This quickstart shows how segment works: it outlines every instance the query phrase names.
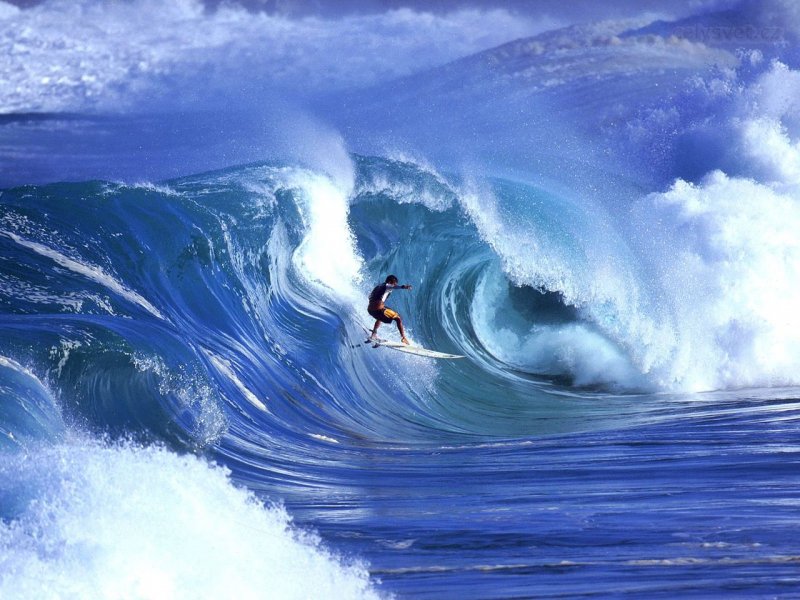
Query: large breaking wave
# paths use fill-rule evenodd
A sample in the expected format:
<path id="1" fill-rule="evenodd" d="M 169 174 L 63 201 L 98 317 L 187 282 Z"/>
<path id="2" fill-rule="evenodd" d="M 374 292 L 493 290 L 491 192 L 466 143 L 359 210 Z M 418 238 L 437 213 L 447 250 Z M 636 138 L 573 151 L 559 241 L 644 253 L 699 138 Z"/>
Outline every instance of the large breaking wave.
<path id="1" fill-rule="evenodd" d="M 1 243 L 17 267 L 4 273 L 4 303 L 9 309 L 3 355 L 55 380 L 58 390 L 69 389 L 82 416 L 105 427 L 148 419 L 159 428 L 160 415 L 143 412 L 141 394 L 165 396 L 169 401 L 153 400 L 153 411 L 169 410 L 196 439 L 213 439 L 223 427 L 218 394 L 241 396 L 250 408 L 269 414 L 286 390 L 313 387 L 327 411 L 335 410 L 334 398 L 370 399 L 364 416 L 348 408 L 334 418 L 379 439 L 399 435 L 391 414 L 413 431 L 415 420 L 448 422 L 448 428 L 490 435 L 509 434 L 500 421 L 472 425 L 468 416 L 474 401 L 507 406 L 510 396 L 529 406 L 531 421 L 521 425 L 517 414 L 514 432 L 531 432 L 552 386 L 590 393 L 687 390 L 797 383 L 793 331 L 793 286 L 781 287 L 783 267 L 797 262 L 791 234 L 799 216 L 791 197 L 751 181 L 714 174 L 698 184 L 678 182 L 667 192 L 644 197 L 630 208 L 632 232 L 651 231 L 633 244 L 595 210 L 535 184 L 496 179 L 477 184 L 448 177 L 412 162 L 355 156 L 350 178 L 338 179 L 305 167 L 263 164 L 190 177 L 158 186 L 67 184 L 4 191 Z M 360 347 L 363 325 L 370 323 L 363 306 L 367 290 L 390 271 L 416 284 L 413 293 L 393 296 L 416 342 L 468 355 L 469 361 L 437 364 Z M 116 389 L 116 403 L 108 408 L 79 398 Z M 427 377 L 407 377 L 422 368 Z"/>
<path id="2" fill-rule="evenodd" d="M 147 2 L 101 5 L 52 1 L 24 11 L 0 3 L 0 19 L 8 24 L 1 65 L 15 85 L 3 89 L 2 158 L 10 160 L 0 201 L 0 470 L 8 485 L 0 496 L 0 589 L 12 596 L 46 595 L 55 586 L 77 597 L 114 588 L 127 573 L 135 597 L 175 589 L 186 595 L 230 588 L 231 573 L 256 554 L 276 568 L 236 580 L 245 595 L 287 577 L 282 594 L 367 597 L 378 594 L 363 565 L 327 551 L 314 535 L 300 532 L 280 507 L 263 505 L 235 485 L 245 485 L 263 501 L 302 492 L 325 506 L 353 505 L 373 475 L 390 489 L 419 472 L 360 471 L 379 458 L 391 464 L 406 452 L 416 460 L 446 449 L 523 448 L 544 436 L 627 427 L 675 415 L 658 405 L 666 394 L 800 385 L 800 243 L 800 121 L 795 16 L 790 3 L 744 3 L 736 11 L 702 14 L 677 23 L 647 18 L 574 27 L 515 42 L 420 74 L 411 72 L 505 40 L 545 26 L 516 21 L 506 11 L 462 11 L 441 17 L 404 11 L 335 22 L 339 37 L 326 29 L 332 22 L 252 15 L 230 6 L 210 13 L 188 0 L 167 8 Z M 391 297 L 416 343 L 466 355 L 463 361 L 434 362 L 363 344 L 366 294 L 391 271 L 415 288 Z M 344 69 L 337 59 L 399 31 L 393 60 Z M 447 37 L 429 65 L 414 64 L 423 31 Z M 140 25 L 142 6 L 160 16 L 155 34 Z M 63 22 L 79 25 L 84 39 L 62 39 Z M 487 23 L 485 32 L 460 41 L 455 33 Z M 264 55 L 250 50 L 277 37 L 282 41 Z M 181 587 L 196 564 L 208 575 Z M 188 457 L 189 452 L 220 461 L 231 471 Z M 727 39 L 739 26 L 762 37 Z M 114 33 L 130 33 L 133 42 L 118 49 Z M 206 528 L 221 513 L 231 526 Z M 141 578 L 119 566 L 135 560 Z M 16 185 L 63 179 L 74 183 Z"/>
<path id="3" fill-rule="evenodd" d="M 282 485 L 328 486 L 357 465 L 336 466 L 327 456 L 367 447 L 405 448 L 601 429 L 648 419 L 648 410 L 613 400 L 619 393 L 797 383 L 793 305 L 782 297 L 777 274 L 795 246 L 790 237 L 797 209 L 789 197 L 751 181 L 714 174 L 699 184 L 677 183 L 667 192 L 642 198 L 631 213 L 637 228 L 658 225 L 669 241 L 653 235 L 632 246 L 579 204 L 535 184 L 507 180 L 463 181 L 406 160 L 353 156 L 344 180 L 303 166 L 259 163 L 153 185 L 63 184 L 5 190 L 2 196 L 3 303 L 2 338 L 4 469 L 14 486 L 5 494 L 4 514 L 15 519 L 6 531 L 3 561 L 16 575 L 3 583 L 13 596 L 62 584 L 97 590 L 107 586 L 114 561 L 124 560 L 168 523 L 188 546 L 161 570 L 159 589 L 173 589 L 188 563 L 209 560 L 197 553 L 215 533 L 181 526 L 177 514 L 165 513 L 160 521 L 134 495 L 143 482 L 158 505 L 175 494 L 155 474 L 174 471 L 181 493 L 192 495 L 199 511 L 245 511 L 271 541 L 249 551 L 282 555 L 281 572 L 309 560 L 342 596 L 373 594 L 360 567 L 343 567 L 314 541 L 293 532 L 281 510 L 265 509 L 226 487 L 225 473 L 138 444 L 157 441 L 201 453 L 212 447 L 241 481 L 258 488 L 262 471 L 281 474 L 266 495 L 280 498 Z M 467 355 L 467 360 L 435 363 L 363 344 L 366 292 L 389 271 L 415 284 L 414 292 L 392 296 L 415 342 Z M 87 502 L 118 504 L 122 493 L 148 523 L 144 538 L 129 538 L 129 518 L 113 512 L 110 532 L 79 536 L 96 570 L 72 580 L 69 549 L 74 546 L 73 530 L 105 517 Z M 76 430 L 131 440 L 112 447 L 88 440 Z M 231 545 L 252 544 L 249 530 L 225 530 Z M 779 234 L 780 254 L 759 242 L 766 228 Z M 731 194 L 747 194 L 751 203 L 731 206 Z M 43 466 L 19 471 L 21 455 Z M 194 582 L 204 587 L 224 586 L 224 579 Z M 640 263 L 641 258 L 658 258 L 659 270 Z M 259 577 L 241 583 L 244 590 L 268 580 Z M 194 489 L 197 478 L 221 487 Z"/>

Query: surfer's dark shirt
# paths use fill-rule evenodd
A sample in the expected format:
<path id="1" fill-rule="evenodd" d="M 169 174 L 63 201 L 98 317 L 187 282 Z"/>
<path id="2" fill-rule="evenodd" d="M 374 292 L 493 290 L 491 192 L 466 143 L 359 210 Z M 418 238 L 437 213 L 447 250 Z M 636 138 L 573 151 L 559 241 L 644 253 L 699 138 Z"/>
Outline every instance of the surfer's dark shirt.
<path id="1" fill-rule="evenodd" d="M 384 283 L 375 287 L 370 294 L 369 299 L 369 309 L 374 309 L 381 308 L 393 291 L 401 287 L 401 286 L 397 284 Z"/>

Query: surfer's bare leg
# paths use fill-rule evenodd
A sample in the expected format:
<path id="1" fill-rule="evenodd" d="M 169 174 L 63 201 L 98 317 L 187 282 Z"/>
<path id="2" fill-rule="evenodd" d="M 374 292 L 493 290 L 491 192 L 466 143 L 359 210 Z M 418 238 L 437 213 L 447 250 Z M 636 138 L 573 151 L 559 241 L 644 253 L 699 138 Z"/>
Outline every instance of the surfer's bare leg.
<path id="1" fill-rule="evenodd" d="M 376 320 L 372 331 L 371 338 L 374 339 L 377 337 L 377 331 L 380 325 L 381 325 L 381 321 L 377 320 Z"/>
<path id="2" fill-rule="evenodd" d="M 399 315 L 394 319 L 398 329 L 401 335 L 401 340 L 403 344 L 409 345 L 409 342 L 406 337 L 401 317 Z"/>

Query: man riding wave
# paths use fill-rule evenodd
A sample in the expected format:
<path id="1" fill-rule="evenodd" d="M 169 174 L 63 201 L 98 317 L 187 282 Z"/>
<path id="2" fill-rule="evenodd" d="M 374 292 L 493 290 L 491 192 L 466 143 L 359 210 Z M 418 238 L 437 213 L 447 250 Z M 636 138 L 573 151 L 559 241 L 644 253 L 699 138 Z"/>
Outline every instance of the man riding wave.
<path id="1" fill-rule="evenodd" d="M 398 285 L 398 278 L 394 275 L 388 275 L 384 283 L 377 286 L 371 292 L 369 298 L 368 311 L 371 316 L 376 319 L 371 335 L 371 339 L 377 339 L 377 331 L 381 324 L 395 322 L 400 333 L 402 343 L 409 345 L 409 341 L 406 338 L 401 316 L 395 311 L 385 306 L 385 302 L 395 289 L 401 289 L 408 290 L 412 289 L 412 285 Z"/>

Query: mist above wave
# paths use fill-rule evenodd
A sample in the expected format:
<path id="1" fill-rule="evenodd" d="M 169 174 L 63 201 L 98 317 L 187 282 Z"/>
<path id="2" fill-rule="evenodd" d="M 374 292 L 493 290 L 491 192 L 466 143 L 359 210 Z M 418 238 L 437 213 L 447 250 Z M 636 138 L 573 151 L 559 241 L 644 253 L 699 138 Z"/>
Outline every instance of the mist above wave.
<path id="1" fill-rule="evenodd" d="M 501 9 L 487 10 L 465 9 L 439 15 L 402 9 L 373 14 L 326 18 L 310 16 L 299 18 L 252 12 L 227 3 L 209 12 L 200 0 L 184 0 L 166 3 L 148 0 L 119 3 L 50 0 L 27 10 L 13 10 L 3 3 L 0 15 L 5 33 L 0 39 L 0 70 L 7 82 L 0 94 L 0 112 L 111 112 L 230 106 L 231 102 L 258 107 L 277 88 L 299 96 L 370 84 L 444 62 L 538 30 L 550 23 L 535 23 Z"/>

